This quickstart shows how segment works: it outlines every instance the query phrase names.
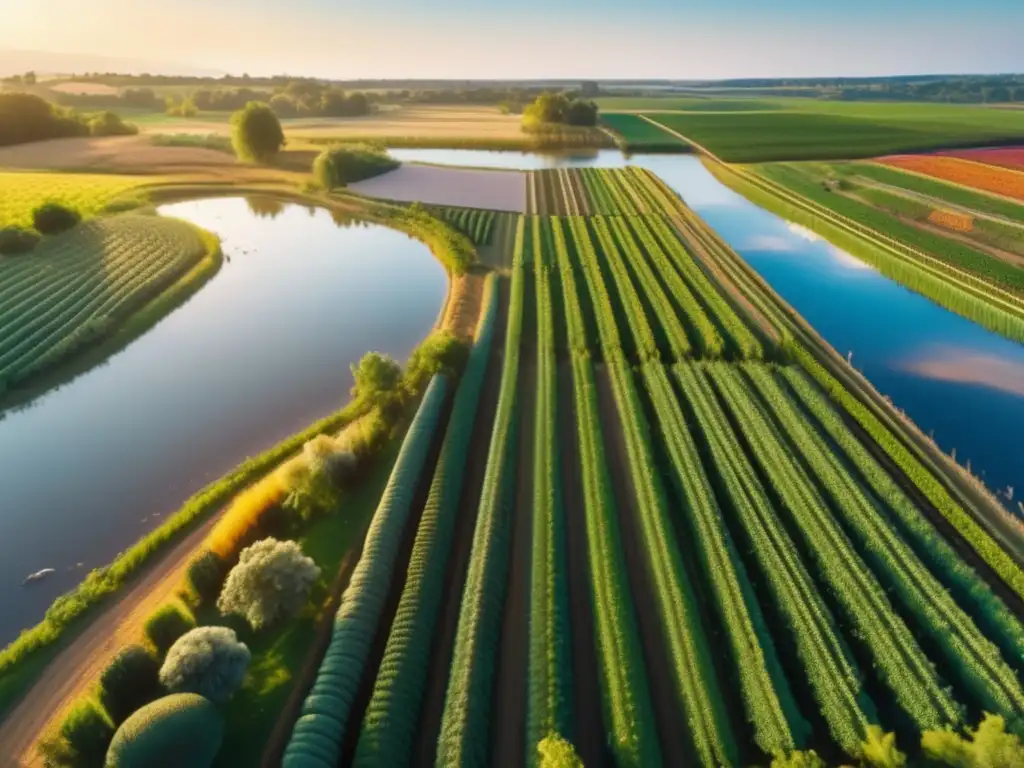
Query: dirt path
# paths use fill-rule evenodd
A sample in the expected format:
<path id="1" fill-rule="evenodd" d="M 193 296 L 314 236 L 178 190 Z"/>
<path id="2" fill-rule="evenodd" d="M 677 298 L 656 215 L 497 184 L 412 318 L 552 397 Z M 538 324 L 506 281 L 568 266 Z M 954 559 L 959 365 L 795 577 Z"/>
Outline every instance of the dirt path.
<path id="1" fill-rule="evenodd" d="M 93 619 L 89 627 L 55 658 L 29 692 L 0 724 L 0 742 L 3 746 L 4 766 L 39 766 L 43 764 L 35 749 L 35 744 L 52 722 L 57 722 L 68 706 L 90 686 L 118 652 L 141 638 L 144 623 L 156 608 L 175 594 L 179 588 L 191 555 L 200 545 L 217 519 L 218 514 L 188 536 L 147 571 L 142 579 L 104 612 Z"/>
<path id="2" fill-rule="evenodd" d="M 680 715 L 681 705 L 672 682 L 670 657 L 662 636 L 662 629 L 655 603 L 655 592 L 646 568 L 638 527 L 640 511 L 628 464 L 628 457 L 621 420 L 615 403 L 611 380 L 606 365 L 600 364 L 595 366 L 599 405 L 614 496 L 619 515 L 620 529 L 627 570 L 630 576 L 630 592 L 637 616 L 645 662 L 645 667 L 664 764 L 674 766 L 689 765 L 693 760 L 686 745 Z"/>
<path id="3" fill-rule="evenodd" d="M 583 763 L 590 768 L 602 768 L 613 765 L 612 756 L 608 750 L 601 710 L 601 692 L 597 673 L 598 663 L 594 639 L 596 634 L 591 599 L 592 584 L 588 561 L 586 524 L 578 446 L 573 384 L 571 366 L 563 361 L 558 368 L 558 431 L 564 508 L 567 519 L 566 542 L 567 546 L 573 671 L 573 742 Z"/>
<path id="4" fill-rule="evenodd" d="M 433 766 L 461 605 L 461 598 L 471 550 L 500 384 L 510 285 L 506 277 L 498 280 L 498 309 L 492 341 L 492 351 L 475 420 L 452 548 L 445 577 L 444 594 L 449 597 L 444 601 L 435 629 L 419 726 L 413 750 L 413 766 Z"/>

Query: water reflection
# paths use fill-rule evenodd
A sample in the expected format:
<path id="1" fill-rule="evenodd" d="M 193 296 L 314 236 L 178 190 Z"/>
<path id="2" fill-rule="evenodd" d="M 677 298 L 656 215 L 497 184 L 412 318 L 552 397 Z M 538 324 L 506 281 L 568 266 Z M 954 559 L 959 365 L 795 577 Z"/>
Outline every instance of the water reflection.
<path id="1" fill-rule="evenodd" d="M 249 211 L 259 218 L 272 220 L 277 218 L 284 210 L 285 204 L 280 200 L 270 196 L 260 195 L 247 195 L 245 198 Z"/>
<path id="2" fill-rule="evenodd" d="M 899 364 L 902 369 L 922 377 L 941 381 L 956 382 L 984 387 L 1024 398 L 1024 362 L 1008 360 L 998 357 L 977 352 L 971 349 L 947 345 L 936 345 L 915 358 Z"/>

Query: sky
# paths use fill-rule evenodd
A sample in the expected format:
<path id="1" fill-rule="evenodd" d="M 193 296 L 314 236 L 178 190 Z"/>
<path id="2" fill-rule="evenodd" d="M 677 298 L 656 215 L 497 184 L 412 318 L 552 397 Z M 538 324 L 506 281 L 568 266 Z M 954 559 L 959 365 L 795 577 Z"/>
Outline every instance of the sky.
<path id="1" fill-rule="evenodd" d="M 1024 0 L 649 0 L 372 0 L 87 0 L 0 0 L 0 48 L 112 56 L 255 75 L 283 73 L 344 79 L 369 78 L 635 78 L 712 79 L 754 77 L 870 76 L 891 74 L 1024 72 Z"/>

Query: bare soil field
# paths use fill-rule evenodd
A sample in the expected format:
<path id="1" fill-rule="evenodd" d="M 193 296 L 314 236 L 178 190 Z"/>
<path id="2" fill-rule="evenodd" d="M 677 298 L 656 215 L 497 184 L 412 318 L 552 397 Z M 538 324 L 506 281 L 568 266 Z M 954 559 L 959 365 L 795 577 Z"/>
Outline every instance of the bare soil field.
<path id="1" fill-rule="evenodd" d="M 405 164 L 395 170 L 368 180 L 349 185 L 350 191 L 366 196 L 408 202 L 418 201 L 426 204 L 484 208 L 503 211 L 526 212 L 526 174 L 517 171 L 468 169 L 410 164 Z"/>

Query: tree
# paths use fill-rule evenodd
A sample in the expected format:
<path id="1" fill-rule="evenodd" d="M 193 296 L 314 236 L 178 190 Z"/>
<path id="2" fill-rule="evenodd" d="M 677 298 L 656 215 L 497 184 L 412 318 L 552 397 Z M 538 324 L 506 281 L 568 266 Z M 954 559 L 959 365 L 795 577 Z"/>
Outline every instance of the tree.
<path id="1" fill-rule="evenodd" d="M 469 355 L 469 346 L 449 331 L 441 329 L 433 332 L 410 356 L 407 366 L 406 387 L 411 391 L 418 391 L 434 374 L 442 374 L 454 378 L 461 374 Z"/>
<path id="2" fill-rule="evenodd" d="M 171 693 L 196 693 L 217 704 L 226 703 L 240 687 L 251 659 L 251 655 L 246 645 L 238 641 L 234 631 L 225 627 L 199 627 L 182 636 L 171 648 L 160 671 L 160 681 Z"/>
<path id="3" fill-rule="evenodd" d="M 260 102 L 249 102 L 245 108 L 233 114 L 231 119 L 232 127 L 232 143 L 239 158 L 249 162 L 271 162 L 285 144 L 285 137 L 278 117 L 268 105 Z"/>
<path id="4" fill-rule="evenodd" d="M 596 81 L 582 81 L 580 89 L 580 93 L 582 97 L 591 98 L 598 96 L 600 92 L 599 86 Z"/>
<path id="5" fill-rule="evenodd" d="M 162 692 L 159 681 L 160 662 L 147 649 L 137 645 L 133 645 L 123 649 L 106 668 L 100 677 L 99 686 L 99 700 L 115 725 L 123 722 L 137 710 L 159 697 Z"/>
<path id="6" fill-rule="evenodd" d="M 196 694 L 177 694 L 161 698 L 142 708 L 123 723 L 114 735 L 106 756 L 106 768 L 177 768 L 182 765 L 191 768 L 208 768 L 213 762 L 220 748 L 224 730 L 223 718 L 211 702 Z"/>
<path id="7" fill-rule="evenodd" d="M 979 727 L 965 738 L 953 731 L 928 731 L 922 735 L 922 746 L 925 756 L 941 765 L 952 766 L 956 768 L 1018 768 L 1024 764 L 1024 746 L 1019 737 L 1005 731 L 1005 721 L 1002 717 L 986 713 Z"/>
<path id="8" fill-rule="evenodd" d="M 325 116 L 344 116 L 348 114 L 348 102 L 345 93 L 339 90 L 330 90 L 322 93 L 320 104 L 320 112 Z"/>
<path id="9" fill-rule="evenodd" d="M 22 78 L 23 84 L 27 86 L 32 86 L 36 85 L 37 81 L 37 74 L 33 71 L 29 71 L 24 74 Z"/>
<path id="10" fill-rule="evenodd" d="M 402 370 L 400 365 L 390 357 L 376 352 L 371 352 L 364 355 L 358 364 L 351 367 L 355 383 L 352 392 L 353 397 L 367 398 L 378 405 L 387 405 L 392 398 L 398 391 L 402 378 Z"/>
<path id="11" fill-rule="evenodd" d="M 81 221 L 81 215 L 76 211 L 55 202 L 47 202 L 36 208 L 33 212 L 33 226 L 40 233 L 46 235 L 55 235 L 71 229 Z"/>
<path id="12" fill-rule="evenodd" d="M 581 99 L 576 99 L 569 104 L 565 111 L 564 118 L 564 122 L 569 125 L 578 126 L 592 126 L 596 125 L 597 121 L 598 108 L 594 102 Z"/>
<path id="13" fill-rule="evenodd" d="M 296 542 L 266 538 L 244 549 L 237 564 L 230 572 L 218 602 L 218 608 L 224 614 L 239 614 L 257 631 L 277 621 L 294 615 L 305 605 L 312 587 L 320 575 L 320 570 L 311 558 L 305 556 Z"/>
<path id="14" fill-rule="evenodd" d="M 298 112 L 295 101 L 287 95 L 283 94 L 276 94 L 271 99 L 269 103 L 271 108 L 279 118 L 291 118 L 296 116 Z"/>
<path id="15" fill-rule="evenodd" d="M 192 616 L 186 614 L 184 610 L 175 603 L 166 603 L 156 610 L 145 623 L 144 632 L 159 654 L 166 654 L 178 639 L 196 626 L 196 622 Z"/>

